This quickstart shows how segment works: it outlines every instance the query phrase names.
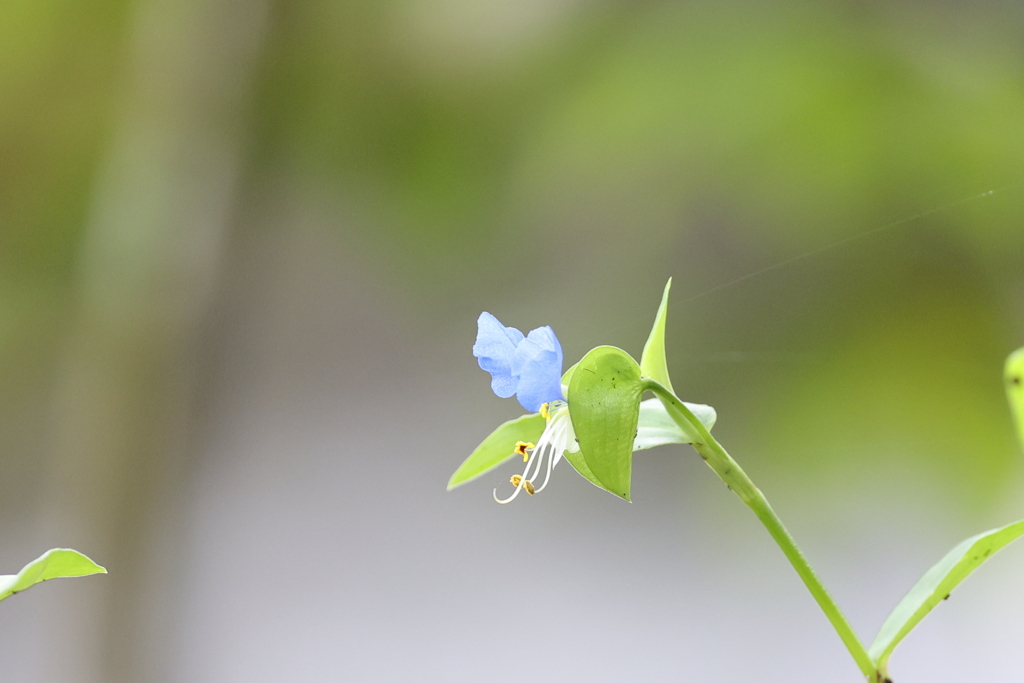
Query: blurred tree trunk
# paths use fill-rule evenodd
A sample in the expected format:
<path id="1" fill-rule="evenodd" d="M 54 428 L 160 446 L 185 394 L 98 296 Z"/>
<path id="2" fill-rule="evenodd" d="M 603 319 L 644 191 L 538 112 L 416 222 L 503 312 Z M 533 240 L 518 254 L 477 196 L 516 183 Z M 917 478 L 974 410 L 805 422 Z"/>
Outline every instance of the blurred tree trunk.
<path id="1" fill-rule="evenodd" d="M 175 634 L 174 581 L 182 574 L 184 559 L 177 555 L 182 483 L 186 482 L 196 423 L 194 404 L 199 363 L 198 342 L 240 176 L 250 90 L 266 23 L 266 3 L 229 0 L 138 0 L 130 26 L 132 52 L 110 146 L 99 172 L 78 266 L 77 307 L 56 391 L 52 430 L 54 438 L 44 542 L 74 546 L 108 567 L 110 575 L 81 586 L 81 600 L 57 606 L 43 619 L 55 642 L 44 680 L 98 683 L 153 681 L 167 677 L 162 658 Z"/>

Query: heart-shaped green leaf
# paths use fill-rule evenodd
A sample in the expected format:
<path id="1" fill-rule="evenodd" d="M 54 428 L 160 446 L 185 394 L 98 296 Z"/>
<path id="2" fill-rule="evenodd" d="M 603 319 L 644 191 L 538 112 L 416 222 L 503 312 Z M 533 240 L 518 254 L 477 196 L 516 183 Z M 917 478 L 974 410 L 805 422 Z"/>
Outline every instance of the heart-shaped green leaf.
<path id="1" fill-rule="evenodd" d="M 1005 377 L 1007 394 L 1011 409 L 1017 428 L 1021 448 L 1024 448 L 1024 347 L 1008 356 L 1005 367 Z"/>
<path id="2" fill-rule="evenodd" d="M 516 444 L 520 441 L 534 443 L 538 441 L 546 425 L 545 418 L 538 413 L 525 415 L 502 424 L 481 443 L 460 466 L 452 476 L 446 487 L 449 491 L 493 469 L 514 456 Z"/>
<path id="3" fill-rule="evenodd" d="M 634 440 L 637 436 L 639 405 L 644 386 L 640 376 L 640 368 L 634 359 L 619 348 L 603 346 L 594 349 L 584 356 L 571 376 L 568 395 L 570 414 L 580 452 L 569 459 L 581 474 L 600 487 L 627 500 L 630 496 L 631 464 Z"/>
<path id="4" fill-rule="evenodd" d="M 1024 534 L 1024 520 L 985 532 L 967 539 L 958 545 L 922 576 L 895 608 L 885 621 L 868 651 L 880 672 L 886 674 L 888 658 L 899 643 L 933 608 L 950 595 L 951 591 L 984 562 L 1004 547 Z"/>
<path id="5" fill-rule="evenodd" d="M 658 382 L 674 393 L 668 373 L 665 346 L 665 331 L 669 294 L 672 282 L 670 277 L 665 287 L 662 299 L 657 312 L 654 324 L 644 348 L 641 358 L 640 365 L 642 375 Z"/>
<path id="6" fill-rule="evenodd" d="M 22 591 L 38 583 L 51 579 L 84 576 L 101 573 L 106 573 L 106 569 L 98 565 L 84 555 L 74 550 L 57 548 L 49 550 L 40 557 L 27 565 L 16 575 L 0 575 L 0 600 Z"/>

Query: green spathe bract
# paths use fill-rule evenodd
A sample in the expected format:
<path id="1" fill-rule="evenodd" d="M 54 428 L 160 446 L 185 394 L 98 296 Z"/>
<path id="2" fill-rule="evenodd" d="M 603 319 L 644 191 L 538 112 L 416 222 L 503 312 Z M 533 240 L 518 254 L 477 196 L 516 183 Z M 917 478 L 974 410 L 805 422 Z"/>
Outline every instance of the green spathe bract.
<path id="1" fill-rule="evenodd" d="M 631 466 L 634 441 L 637 435 L 640 400 L 644 389 L 639 366 L 633 358 L 617 347 L 603 346 L 588 352 L 580 362 L 571 376 L 568 394 L 573 429 L 580 446 L 579 458 L 571 457 L 570 462 L 587 478 L 602 488 L 625 499 L 630 500 Z M 576 466 L 581 459 L 585 467 Z"/>
<path id="2" fill-rule="evenodd" d="M 36 584 L 50 579 L 76 577 L 106 573 L 106 569 L 98 565 L 84 555 L 74 550 L 57 548 L 48 551 L 13 575 L 0 575 L 0 600 L 22 591 Z"/>
<path id="3" fill-rule="evenodd" d="M 671 284 L 671 278 L 667 283 L 639 364 L 623 350 L 609 346 L 596 348 L 564 373 L 562 382 L 569 386 L 570 413 L 581 451 L 565 456 L 580 474 L 599 487 L 628 500 L 630 495 L 632 452 L 671 443 L 688 444 L 694 440 L 693 428 L 685 430 L 671 417 L 660 399 L 640 400 L 646 386 L 645 379 L 654 380 L 672 392 L 665 351 L 665 334 L 668 301 Z M 687 407 L 707 431 L 711 429 L 717 417 L 715 410 L 709 406 L 686 403 Z"/>

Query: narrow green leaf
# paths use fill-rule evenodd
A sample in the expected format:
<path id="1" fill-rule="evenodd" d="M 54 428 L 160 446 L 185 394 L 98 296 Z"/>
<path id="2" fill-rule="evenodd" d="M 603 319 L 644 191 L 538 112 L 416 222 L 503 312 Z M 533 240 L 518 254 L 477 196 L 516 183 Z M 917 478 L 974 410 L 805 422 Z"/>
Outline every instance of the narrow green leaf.
<path id="1" fill-rule="evenodd" d="M 896 646 L 933 608 L 950 595 L 951 591 L 984 562 L 1008 544 L 1024 534 L 1024 520 L 988 531 L 969 538 L 958 545 L 922 576 L 886 619 L 869 650 L 869 654 L 881 672 L 886 673 L 888 659 Z"/>
<path id="2" fill-rule="evenodd" d="M 525 415 L 502 424 L 483 441 L 460 466 L 452 476 L 447 486 L 448 491 L 482 475 L 500 465 L 515 455 L 514 449 L 518 441 L 537 443 L 546 425 L 545 418 L 538 413 Z"/>
<path id="3" fill-rule="evenodd" d="M 688 444 L 694 441 L 692 437 L 684 433 L 670 415 L 660 399 L 652 398 L 641 402 L 639 408 L 639 417 L 637 433 L 633 448 L 634 451 L 646 449 L 668 444 Z M 706 405 L 685 403 L 684 405 L 692 412 L 709 432 L 712 428 L 717 418 L 715 409 Z"/>
<path id="4" fill-rule="evenodd" d="M 674 393 L 669 376 L 665 348 L 665 331 L 669 294 L 672 282 L 671 277 L 666 284 L 651 332 L 642 353 L 640 365 L 642 375 L 658 382 Z"/>
<path id="5" fill-rule="evenodd" d="M 101 573 L 107 573 L 105 568 L 98 565 L 84 555 L 74 550 L 57 548 L 49 550 L 40 557 L 27 565 L 16 575 L 0 575 L 0 600 L 22 591 L 38 583 L 55 578 L 77 577 Z"/>
<path id="6" fill-rule="evenodd" d="M 585 355 L 572 375 L 569 386 L 570 416 L 580 448 L 579 457 L 569 459 L 574 464 L 582 458 L 587 468 L 580 473 L 600 487 L 627 500 L 630 494 L 631 464 L 634 440 L 637 435 L 639 406 L 644 385 L 640 376 L 640 368 L 634 359 L 620 349 L 608 346 L 594 348 Z"/>
<path id="7" fill-rule="evenodd" d="M 1005 367 L 1005 374 L 1006 388 L 1011 410 L 1016 424 L 1021 448 L 1024 448 L 1024 347 L 1008 356 Z"/>

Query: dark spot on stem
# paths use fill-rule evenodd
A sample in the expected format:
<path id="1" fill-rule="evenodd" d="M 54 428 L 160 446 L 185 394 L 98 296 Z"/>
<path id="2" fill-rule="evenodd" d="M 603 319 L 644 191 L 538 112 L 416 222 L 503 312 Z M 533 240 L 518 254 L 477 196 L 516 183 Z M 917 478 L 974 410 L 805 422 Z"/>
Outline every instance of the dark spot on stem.
<path id="1" fill-rule="evenodd" d="M 1020 385 L 1022 380 L 1020 376 L 1014 376 L 1012 377 L 1011 378 L 1011 382 L 1016 385 Z"/>

